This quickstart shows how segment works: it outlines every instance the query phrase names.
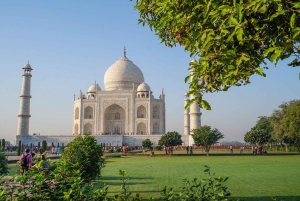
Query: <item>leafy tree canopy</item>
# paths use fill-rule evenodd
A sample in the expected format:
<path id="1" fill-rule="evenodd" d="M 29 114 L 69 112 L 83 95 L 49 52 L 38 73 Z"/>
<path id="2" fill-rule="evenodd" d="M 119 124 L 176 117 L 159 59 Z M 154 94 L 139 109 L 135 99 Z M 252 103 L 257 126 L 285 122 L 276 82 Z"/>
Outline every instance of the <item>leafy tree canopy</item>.
<path id="1" fill-rule="evenodd" d="M 70 166 L 77 165 L 77 170 L 79 170 L 81 178 L 88 182 L 100 175 L 101 168 L 103 167 L 104 162 L 102 158 L 101 159 L 102 153 L 102 148 L 101 146 L 97 144 L 97 142 L 94 137 L 93 137 L 89 135 L 83 135 L 85 136 L 78 135 L 74 140 L 69 143 L 67 147 L 63 151 L 61 159 L 65 164 Z"/>
<path id="2" fill-rule="evenodd" d="M 294 104 L 287 109 L 286 114 L 284 121 L 284 126 L 287 132 L 287 136 L 298 144 L 299 143 L 300 145 L 300 101 L 298 101 L 298 102 Z"/>
<path id="3" fill-rule="evenodd" d="M 151 139 L 146 138 L 148 139 L 146 139 L 142 141 L 142 146 L 144 147 L 148 147 L 146 148 L 152 149 L 152 147 L 153 143 L 149 140 Z"/>
<path id="4" fill-rule="evenodd" d="M 287 115 L 288 110 L 290 114 L 294 112 L 291 111 L 298 108 L 297 107 L 293 108 L 294 105 L 300 103 L 300 101 L 298 100 L 291 100 L 292 101 L 281 103 L 278 107 L 278 109 L 274 110 L 272 114 L 269 118 L 271 124 L 273 128 L 273 132 L 272 137 L 275 141 L 280 142 L 286 141 L 286 142 L 290 141 L 289 142 L 291 141 L 286 139 L 289 139 L 286 137 L 288 132 L 287 129 L 287 121 L 289 121 L 288 125 L 289 124 L 293 124 L 293 121 L 297 121 L 297 118 L 293 119 L 291 116 L 293 115 Z M 290 120 L 286 120 L 287 117 Z"/>
<path id="5" fill-rule="evenodd" d="M 198 129 L 193 129 L 192 132 L 193 133 L 192 136 L 194 140 L 194 143 L 198 146 L 203 146 L 207 155 L 208 155 L 210 148 L 213 144 L 217 143 L 220 139 L 224 138 L 224 136 L 217 128 L 211 129 L 211 127 L 206 125 L 204 126 L 202 126 Z"/>
<path id="6" fill-rule="evenodd" d="M 244 141 L 249 143 L 253 145 L 257 145 L 261 146 L 265 144 L 270 141 L 271 135 L 267 131 L 262 129 L 258 129 L 254 127 L 254 128 L 246 133 L 244 137 Z"/>
<path id="7" fill-rule="evenodd" d="M 263 69 L 268 69 L 266 61 L 268 60 L 276 65 L 279 60 L 283 60 L 292 56 L 293 59 L 289 66 L 296 67 L 300 65 L 300 4 L 299 0 L 254 0 L 248 1 L 226 0 L 199 0 L 195 1 L 171 0 L 137 0 L 135 7 L 140 13 L 139 23 L 146 24 L 154 31 L 165 45 L 172 48 L 178 44 L 184 46 L 185 50 L 190 52 L 190 56 L 200 58 L 196 61 L 191 63 L 192 74 L 185 79 L 187 83 L 191 75 L 193 78 L 189 84 L 189 90 L 188 94 L 192 94 L 196 96 L 200 106 L 210 110 L 210 106 L 206 101 L 202 99 L 202 92 L 210 92 L 227 91 L 230 87 L 245 85 L 250 83 L 249 77 L 254 74 L 265 76 Z M 191 103 L 196 99 L 193 99 L 189 102 Z"/>
<path id="8" fill-rule="evenodd" d="M 175 146 L 180 145 L 184 142 L 181 140 L 181 136 L 178 132 L 174 131 L 173 132 L 169 132 L 161 137 L 161 138 L 158 143 L 159 145 L 164 146 Z"/>

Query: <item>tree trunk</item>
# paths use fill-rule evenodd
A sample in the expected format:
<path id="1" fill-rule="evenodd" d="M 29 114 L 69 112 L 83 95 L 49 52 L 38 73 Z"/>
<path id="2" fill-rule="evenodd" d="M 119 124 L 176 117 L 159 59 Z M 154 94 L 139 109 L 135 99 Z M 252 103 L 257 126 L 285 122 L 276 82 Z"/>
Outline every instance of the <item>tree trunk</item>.
<path id="1" fill-rule="evenodd" d="M 287 153 L 288 151 L 288 144 L 285 144 L 286 150 Z"/>
<path id="2" fill-rule="evenodd" d="M 210 147 L 207 147 L 205 148 L 206 156 L 209 156 L 209 153 Z"/>

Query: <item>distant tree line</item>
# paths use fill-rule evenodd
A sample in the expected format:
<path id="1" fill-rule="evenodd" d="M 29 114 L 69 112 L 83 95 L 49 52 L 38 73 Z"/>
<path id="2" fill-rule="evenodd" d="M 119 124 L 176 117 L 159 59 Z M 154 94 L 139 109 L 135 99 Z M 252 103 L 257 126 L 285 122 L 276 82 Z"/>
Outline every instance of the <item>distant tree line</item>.
<path id="1" fill-rule="evenodd" d="M 277 151 L 277 145 L 281 146 L 285 145 L 287 150 L 288 145 L 295 145 L 299 147 L 300 143 L 300 100 L 292 100 L 288 102 L 284 102 L 277 107 L 269 117 L 267 116 L 258 116 L 259 119 L 254 127 L 249 131 L 245 134 L 244 138 L 245 142 L 247 142 L 253 145 L 261 146 L 265 144 L 269 144 L 270 146 L 275 145 Z"/>

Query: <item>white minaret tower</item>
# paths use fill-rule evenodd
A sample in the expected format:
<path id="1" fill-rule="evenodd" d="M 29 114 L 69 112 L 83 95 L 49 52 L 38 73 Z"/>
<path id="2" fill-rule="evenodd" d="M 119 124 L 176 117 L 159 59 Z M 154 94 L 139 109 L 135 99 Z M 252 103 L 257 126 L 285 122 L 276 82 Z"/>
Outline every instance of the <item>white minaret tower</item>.
<path id="1" fill-rule="evenodd" d="M 184 110 L 184 135 L 189 135 L 190 133 L 190 119 L 189 112 L 189 108 L 188 108 Z M 186 93 L 184 96 L 184 107 L 188 104 L 189 100 L 189 97 Z"/>
<path id="2" fill-rule="evenodd" d="M 18 126 L 17 135 L 25 136 L 23 135 L 29 135 L 29 118 L 31 117 L 30 112 L 30 102 L 31 94 L 30 96 L 31 77 L 32 77 L 31 72 L 33 70 L 29 64 L 29 60 L 28 63 L 23 67 L 24 71 L 23 76 L 22 86 L 20 98 L 20 105 L 18 119 Z"/>
<path id="3" fill-rule="evenodd" d="M 197 129 L 201 127 L 201 115 L 200 108 L 198 104 L 198 101 L 194 101 L 192 105 L 191 105 L 189 109 L 190 121 L 190 130 Z M 195 98 L 195 96 L 191 94 L 190 97 L 191 100 Z M 194 72 L 194 70 L 192 69 L 190 70 L 191 76 Z M 191 78 L 191 82 L 193 78 L 193 76 L 192 75 Z M 193 62 L 195 62 L 195 60 L 190 61 Z"/>

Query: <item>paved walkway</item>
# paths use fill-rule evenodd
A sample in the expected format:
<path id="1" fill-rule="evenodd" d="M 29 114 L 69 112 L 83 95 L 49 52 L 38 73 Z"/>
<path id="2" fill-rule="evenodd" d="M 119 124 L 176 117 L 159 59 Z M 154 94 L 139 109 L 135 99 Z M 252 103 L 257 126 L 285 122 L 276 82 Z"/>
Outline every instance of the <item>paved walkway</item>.
<path id="1" fill-rule="evenodd" d="M 8 163 L 15 163 L 19 161 L 20 157 L 21 156 L 8 156 Z M 55 159 L 60 157 L 61 156 L 57 155 L 48 154 L 48 157 L 51 158 Z"/>

